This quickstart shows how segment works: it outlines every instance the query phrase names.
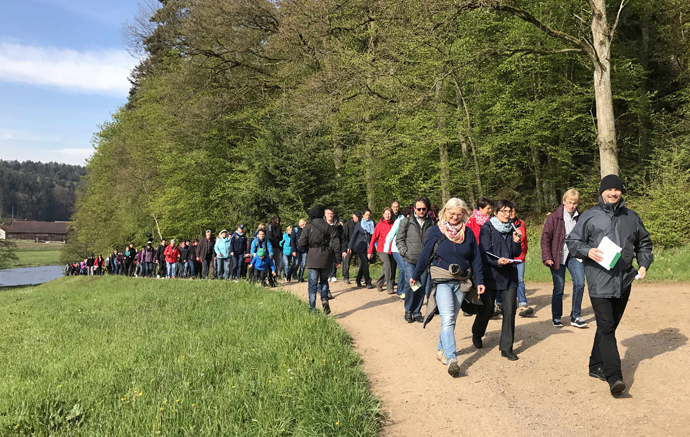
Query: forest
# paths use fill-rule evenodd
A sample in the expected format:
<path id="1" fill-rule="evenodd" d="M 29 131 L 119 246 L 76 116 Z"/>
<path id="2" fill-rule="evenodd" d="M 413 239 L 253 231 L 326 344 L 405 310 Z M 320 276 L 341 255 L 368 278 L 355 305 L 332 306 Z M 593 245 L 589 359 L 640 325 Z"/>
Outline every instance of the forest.
<path id="1" fill-rule="evenodd" d="M 570 187 L 581 191 L 584 209 L 597 203 L 600 176 L 617 172 L 626 183 L 626 203 L 640 213 L 659 248 L 689 244 L 685 223 L 690 204 L 690 2 L 684 0 L 324 0 L 319 2 L 254 0 L 161 0 L 148 6 L 126 26 L 127 44 L 143 60 L 132 73 L 130 98 L 96 134 L 96 151 L 87 166 L 86 183 L 80 188 L 74 218 L 76 242 L 103 253 L 132 240 L 141 242 L 147 232 L 168 237 L 201 235 L 204 229 L 234 228 L 237 224 L 254 225 L 280 213 L 284 223 L 294 223 L 314 204 L 331 205 L 346 219 L 353 210 L 369 206 L 376 216 L 395 199 L 405 205 L 421 194 L 439 205 L 453 195 L 472 203 L 480 196 L 515 200 L 520 214 L 542 221 Z"/>
<path id="2" fill-rule="evenodd" d="M 85 167 L 56 163 L 44 163 L 28 161 L 22 162 L 0 160 L 0 223 L 14 219 L 21 219 L 45 221 L 69 221 L 73 213 L 76 197 L 76 190 L 86 172 Z"/>

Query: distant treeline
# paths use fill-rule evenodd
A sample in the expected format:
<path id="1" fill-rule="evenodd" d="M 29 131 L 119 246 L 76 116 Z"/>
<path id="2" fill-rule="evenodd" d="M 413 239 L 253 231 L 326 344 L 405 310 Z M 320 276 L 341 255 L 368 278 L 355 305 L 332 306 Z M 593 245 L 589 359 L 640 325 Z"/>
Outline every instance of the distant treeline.
<path id="1" fill-rule="evenodd" d="M 51 162 L 51 163 L 7 161 L 0 160 L 0 220 L 6 221 L 14 217 L 23 219 L 49 221 L 62 221 L 69 220 L 73 211 L 76 195 L 76 189 L 80 182 L 81 177 L 86 174 L 86 169 L 81 166 L 70 165 Z"/>

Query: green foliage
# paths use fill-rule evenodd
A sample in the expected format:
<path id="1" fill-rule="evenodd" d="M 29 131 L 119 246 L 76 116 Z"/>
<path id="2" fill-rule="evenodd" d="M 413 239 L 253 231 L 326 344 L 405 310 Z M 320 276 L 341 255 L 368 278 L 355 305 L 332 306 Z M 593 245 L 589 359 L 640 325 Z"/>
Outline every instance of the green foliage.
<path id="1" fill-rule="evenodd" d="M 12 267 L 18 260 L 16 253 L 16 245 L 14 242 L 7 240 L 0 240 L 0 269 Z"/>
<path id="2" fill-rule="evenodd" d="M 110 277 L 79 277 L 60 279 L 36 288 L 14 289 L 0 293 L 2 320 L 0 327 L 0 405 L 0 433 L 4 436 L 129 436 L 136 435 L 261 436 L 321 435 L 336 436 L 376 436 L 380 414 L 378 403 L 368 390 L 368 383 L 347 334 L 331 318 L 309 312 L 306 304 L 290 294 L 249 285 L 215 281 L 164 281 Z"/>

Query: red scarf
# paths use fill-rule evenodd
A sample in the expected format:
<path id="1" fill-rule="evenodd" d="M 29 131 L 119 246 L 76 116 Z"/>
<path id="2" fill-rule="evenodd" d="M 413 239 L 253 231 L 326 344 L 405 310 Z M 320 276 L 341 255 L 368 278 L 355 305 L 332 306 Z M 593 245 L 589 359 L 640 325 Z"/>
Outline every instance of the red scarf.
<path id="1" fill-rule="evenodd" d="M 448 222 L 444 220 L 440 220 L 438 224 L 440 230 L 448 239 L 457 244 L 464 242 L 465 232 L 465 223 L 462 224 L 457 228 L 453 226 Z"/>
<path id="2" fill-rule="evenodd" d="M 473 217 L 475 218 L 475 222 L 479 225 L 479 227 L 483 226 L 490 218 L 490 216 L 487 216 L 481 213 L 479 210 L 475 209 L 473 212 Z"/>

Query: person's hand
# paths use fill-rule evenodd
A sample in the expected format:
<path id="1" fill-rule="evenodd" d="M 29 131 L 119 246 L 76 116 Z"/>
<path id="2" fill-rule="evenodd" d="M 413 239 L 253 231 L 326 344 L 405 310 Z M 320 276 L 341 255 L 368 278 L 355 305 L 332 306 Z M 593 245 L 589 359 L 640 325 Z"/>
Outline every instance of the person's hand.
<path id="1" fill-rule="evenodd" d="M 500 258 L 498 261 L 499 266 L 503 266 L 509 264 L 510 262 L 511 261 L 506 258 Z"/>
<path id="2" fill-rule="evenodd" d="M 232 255 L 230 256 L 234 256 L 234 252 L 229 253 Z"/>
<path id="3" fill-rule="evenodd" d="M 336 268 L 340 268 L 341 266 L 341 264 L 336 264 Z"/>
<path id="4" fill-rule="evenodd" d="M 486 289 L 484 285 L 477 285 L 477 293 L 478 295 L 482 295 L 485 291 Z"/>
<path id="5" fill-rule="evenodd" d="M 554 265 L 554 264 L 553 260 L 546 260 L 544 263 L 545 265 L 549 267 L 553 267 Z"/>
<path id="6" fill-rule="evenodd" d="M 297 256 L 297 253 L 296 252 L 292 252 L 292 256 L 295 257 Z"/>
<path id="7" fill-rule="evenodd" d="M 272 276 L 275 277 L 276 275 L 276 273 L 274 272 L 272 272 Z"/>
<path id="8" fill-rule="evenodd" d="M 410 278 L 409 282 L 410 284 L 410 286 L 414 286 L 416 282 L 414 279 Z"/>
<path id="9" fill-rule="evenodd" d="M 588 253 L 588 257 L 591 259 L 596 262 L 601 262 L 603 259 L 603 251 L 600 250 L 596 248 L 592 248 Z"/>
<path id="10" fill-rule="evenodd" d="M 344 258 L 347 256 L 347 252 L 343 252 L 342 255 L 343 259 Z"/>
<path id="11" fill-rule="evenodd" d="M 522 237 L 521 233 L 520 233 L 516 231 L 516 232 L 513 233 L 513 241 L 516 243 L 520 243 L 521 241 L 521 237 Z"/>
<path id="12" fill-rule="evenodd" d="M 351 249 L 348 249 L 347 252 L 348 256 L 351 252 Z"/>
<path id="13" fill-rule="evenodd" d="M 647 271 L 646 267 L 640 267 L 638 271 L 639 280 L 645 279 L 646 275 L 646 271 Z"/>
<path id="14" fill-rule="evenodd" d="M 367 257 L 369 259 L 371 259 L 372 255 L 373 254 L 368 254 Z"/>

